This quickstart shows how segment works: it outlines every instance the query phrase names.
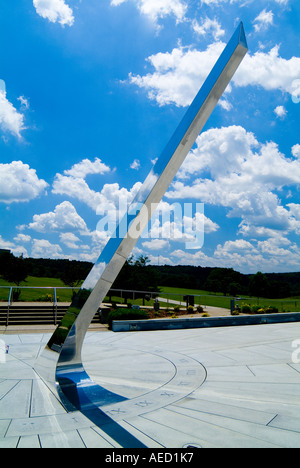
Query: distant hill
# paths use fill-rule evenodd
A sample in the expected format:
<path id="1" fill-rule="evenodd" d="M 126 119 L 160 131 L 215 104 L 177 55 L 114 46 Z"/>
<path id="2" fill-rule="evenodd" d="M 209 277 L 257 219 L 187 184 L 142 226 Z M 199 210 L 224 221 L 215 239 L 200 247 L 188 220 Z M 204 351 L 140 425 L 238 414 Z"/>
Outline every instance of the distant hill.
<path id="1" fill-rule="evenodd" d="M 249 295 L 249 288 L 251 279 L 254 275 L 247 275 L 237 272 L 232 269 L 217 268 L 196 266 L 148 266 L 143 267 L 150 270 L 151 276 L 155 276 L 154 284 L 150 285 L 151 289 L 157 285 L 193 289 L 197 289 L 233 295 Z M 79 271 L 80 279 L 84 280 L 93 266 L 93 263 L 64 260 L 35 259 L 25 259 L 31 276 L 61 278 L 71 265 Z M 269 273 L 265 274 L 269 284 L 265 293 L 265 297 L 274 298 L 284 298 L 294 296 L 300 296 L 300 272 L 294 273 Z M 137 289 L 136 276 L 133 272 L 134 267 L 131 265 L 126 265 L 115 282 L 114 287 L 124 287 L 124 289 Z M 143 289 L 147 290 L 147 284 L 145 284 Z M 126 267 L 126 275 L 123 274 Z"/>
<path id="2" fill-rule="evenodd" d="M 246 275 L 229 268 L 215 268 L 196 266 L 156 266 L 155 269 L 158 273 L 160 277 L 159 285 L 164 286 L 169 286 L 205 290 L 213 292 L 220 292 L 234 296 L 237 295 L 256 295 L 251 293 L 251 288 L 252 278 L 256 275 Z M 300 272 L 294 273 L 267 273 L 263 275 L 264 287 L 264 297 L 271 298 L 285 298 L 293 296 L 300 296 Z"/>
<path id="3" fill-rule="evenodd" d="M 148 265 L 146 261 L 143 267 L 127 262 L 114 284 L 114 288 L 153 290 L 159 286 L 164 286 L 203 290 L 214 292 L 219 292 L 233 296 L 240 295 L 256 295 L 263 292 L 263 297 L 272 298 L 285 298 L 295 296 L 300 296 L 300 272 L 292 273 L 271 273 L 255 275 L 246 275 L 229 268 L 216 268 L 196 266 L 156 266 Z M 62 279 L 67 284 L 74 284 L 79 280 L 84 280 L 93 266 L 93 263 L 67 260 L 37 259 L 28 258 L 23 260 L 28 276 L 54 278 Z M 8 259 L 6 251 L 6 257 L 0 255 L 0 276 L 1 274 L 1 261 L 3 266 L 4 258 Z"/>

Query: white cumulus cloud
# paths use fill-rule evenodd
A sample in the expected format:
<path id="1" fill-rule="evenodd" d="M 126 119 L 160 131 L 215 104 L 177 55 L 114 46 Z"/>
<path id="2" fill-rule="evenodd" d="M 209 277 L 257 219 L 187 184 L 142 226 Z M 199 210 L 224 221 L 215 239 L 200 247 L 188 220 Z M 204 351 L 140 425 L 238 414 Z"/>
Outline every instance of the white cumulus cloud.
<path id="1" fill-rule="evenodd" d="M 249 242 L 242 239 L 237 239 L 233 241 L 225 241 L 224 244 L 219 244 L 211 256 L 205 255 L 201 250 L 194 253 L 181 250 L 172 251 L 171 256 L 175 264 L 186 264 L 207 267 L 222 267 L 226 268 L 231 267 L 239 271 L 247 273 L 251 272 L 256 273 L 258 268 L 263 271 L 277 271 L 286 272 L 286 264 L 294 271 L 298 271 L 300 264 L 300 250 L 298 246 L 285 237 L 278 235 L 267 239 L 263 241 L 257 241 L 253 240 Z"/>
<path id="2" fill-rule="evenodd" d="M 72 204 L 68 201 L 64 201 L 64 202 L 57 206 L 53 212 L 51 212 L 33 216 L 33 222 L 29 224 L 29 228 L 38 232 L 43 233 L 48 232 L 79 231 L 87 234 L 88 230 L 85 221 L 79 216 L 76 210 Z"/>
<path id="3" fill-rule="evenodd" d="M 274 111 L 277 117 L 280 118 L 285 118 L 287 115 L 287 111 L 284 106 L 277 106 Z"/>
<path id="4" fill-rule="evenodd" d="M 140 161 L 137 159 L 135 159 L 130 166 L 131 169 L 135 170 L 139 170 L 140 166 Z"/>
<path id="5" fill-rule="evenodd" d="M 300 159 L 300 145 L 298 144 L 297 144 L 293 146 L 292 149 L 292 153 L 294 157 Z"/>
<path id="6" fill-rule="evenodd" d="M 97 174 L 101 175 L 111 171 L 111 169 L 98 158 L 95 158 L 94 162 L 86 158 L 79 163 L 72 166 L 73 167 L 69 170 L 64 171 L 64 174 L 76 178 L 84 178 L 88 175 Z"/>
<path id="7" fill-rule="evenodd" d="M 206 19 L 201 22 L 201 24 L 196 20 L 193 21 L 193 29 L 197 34 L 201 36 L 205 36 L 208 34 L 212 34 L 213 38 L 216 40 L 220 39 L 220 37 L 224 36 L 225 32 L 222 28 L 219 22 L 215 19 L 213 20 L 207 17 Z"/>
<path id="8" fill-rule="evenodd" d="M 271 235 L 277 231 L 287 232 L 296 231 L 298 226 L 291 210 L 283 206 L 277 192 L 284 187 L 295 187 L 299 184 L 300 176 L 300 160 L 288 158 L 280 152 L 277 145 L 273 142 L 263 144 L 259 143 L 253 134 L 240 127 L 234 126 L 218 129 L 212 129 L 201 134 L 197 140 L 197 148 L 191 151 L 178 174 L 177 178 L 166 195 L 169 199 L 192 198 L 205 203 L 228 208 L 228 217 L 241 218 L 240 233 L 246 235 Z M 209 173 L 209 178 L 203 177 L 203 173 Z M 187 178 L 188 184 L 184 183 Z"/>
<path id="9" fill-rule="evenodd" d="M 185 106 L 189 105 L 206 78 L 223 49 L 223 43 L 213 43 L 204 51 L 193 50 L 188 48 L 180 47 L 173 49 L 172 52 L 154 54 L 148 58 L 148 62 L 154 67 L 155 71 L 143 76 L 130 74 L 129 77 L 130 82 L 148 91 L 148 95 L 151 100 L 156 100 L 159 105 L 165 105 L 173 103 L 179 106 Z"/>
<path id="10" fill-rule="evenodd" d="M 54 23 L 59 22 L 63 26 L 67 25 L 72 26 L 74 22 L 74 18 L 72 9 L 66 4 L 64 0 L 33 0 L 33 4 L 38 14 L 42 17 L 49 20 L 49 21 Z"/>
<path id="11" fill-rule="evenodd" d="M 25 129 L 24 120 L 24 116 L 22 113 L 18 112 L 11 102 L 7 99 L 6 92 L 3 87 L 0 90 L 0 127 L 3 132 L 7 132 L 21 139 L 21 132 Z"/>
<path id="12" fill-rule="evenodd" d="M 60 239 L 63 244 L 72 249 L 78 249 L 79 247 L 77 243 L 80 242 L 80 239 L 73 233 L 70 232 L 60 233 Z"/>
<path id="13" fill-rule="evenodd" d="M 168 248 L 169 244 L 170 243 L 166 240 L 162 239 L 152 239 L 152 240 L 144 242 L 143 243 L 142 245 L 147 249 L 154 250 L 159 250 L 163 249 Z"/>
<path id="14" fill-rule="evenodd" d="M 181 0 L 133 0 L 136 4 L 138 9 L 142 14 L 146 15 L 155 22 L 160 18 L 171 15 L 175 16 L 177 21 L 182 21 L 186 15 L 187 6 L 185 2 Z M 124 3 L 129 0 L 111 0 L 111 6 L 118 6 Z"/>
<path id="15" fill-rule="evenodd" d="M 147 91 L 149 99 L 156 101 L 160 106 L 172 104 L 179 106 L 188 106 L 198 91 L 225 47 L 225 43 L 217 41 L 212 44 L 202 51 L 189 47 L 177 47 L 170 52 L 154 54 L 147 59 L 154 71 L 143 76 L 130 74 L 129 82 Z M 279 54 L 279 46 L 275 45 L 269 52 L 258 51 L 252 55 L 248 53 L 231 82 L 237 87 L 258 86 L 268 91 L 279 90 L 291 94 L 295 93 L 295 81 L 300 75 L 300 57 L 283 58 Z M 226 90 L 227 95 L 232 90 L 231 85 Z"/>
<path id="16" fill-rule="evenodd" d="M 133 199 L 142 183 L 137 183 L 129 190 L 120 187 L 117 183 L 104 185 L 101 191 L 96 191 L 90 188 L 90 187 L 85 179 L 88 174 L 97 174 L 102 175 L 112 170 L 97 157 L 94 163 L 86 159 L 75 165 L 69 170 L 64 171 L 64 174 L 56 174 L 53 184 L 52 193 L 62 195 L 66 195 L 71 198 L 76 199 L 84 203 L 96 212 L 103 213 L 108 211 L 113 212 L 120 207 L 127 208 L 127 206 Z"/>
<path id="17" fill-rule="evenodd" d="M 270 25 L 273 25 L 273 21 L 274 15 L 272 11 L 268 11 L 265 9 L 255 18 L 254 23 L 254 27 L 256 32 L 267 29 Z"/>
<path id="18" fill-rule="evenodd" d="M 44 239 L 33 239 L 32 251 L 31 252 L 31 257 L 36 258 L 54 258 L 52 259 L 64 258 L 64 256 L 61 248 L 60 245 L 50 243 L 48 240 Z"/>
<path id="19" fill-rule="evenodd" d="M 0 202 L 8 204 L 15 202 L 27 202 L 36 198 L 43 193 L 48 185 L 44 180 L 38 178 L 35 169 L 31 169 L 29 165 L 25 164 L 21 161 L 14 161 L 9 164 L 0 164 Z"/>

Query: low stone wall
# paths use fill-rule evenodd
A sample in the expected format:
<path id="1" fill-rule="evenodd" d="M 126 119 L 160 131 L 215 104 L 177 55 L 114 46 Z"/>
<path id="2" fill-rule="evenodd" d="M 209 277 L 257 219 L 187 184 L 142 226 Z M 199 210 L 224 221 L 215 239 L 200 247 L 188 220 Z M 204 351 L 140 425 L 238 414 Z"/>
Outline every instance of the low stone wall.
<path id="1" fill-rule="evenodd" d="M 170 330 L 199 328 L 218 327 L 252 325 L 256 325 L 277 323 L 300 322 L 300 313 L 281 313 L 273 314 L 251 315 L 236 316 L 200 318 L 188 318 L 166 319 L 143 320 L 113 321 L 112 326 L 112 330 L 115 332 L 142 331 L 157 330 Z"/>

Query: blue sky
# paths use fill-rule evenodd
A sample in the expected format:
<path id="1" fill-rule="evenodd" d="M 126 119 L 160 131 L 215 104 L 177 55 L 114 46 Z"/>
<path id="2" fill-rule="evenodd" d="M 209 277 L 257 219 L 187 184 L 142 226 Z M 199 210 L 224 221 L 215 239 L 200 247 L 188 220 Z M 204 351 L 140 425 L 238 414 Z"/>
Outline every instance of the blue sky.
<path id="1" fill-rule="evenodd" d="M 174 203 L 178 205 L 204 203 L 204 214 L 191 214 L 183 238 L 169 238 L 166 218 L 158 218 L 152 223 L 148 237 L 141 238 L 134 251 L 134 255 L 147 254 L 154 264 L 187 264 L 205 266 L 231 267 L 244 273 L 300 271 L 300 199 L 299 195 L 300 177 L 300 6 L 298 0 L 19 0 L 0 3 L 0 248 L 9 248 L 17 255 L 50 258 L 65 258 L 95 261 L 111 234 L 108 230 L 96 230 L 104 214 L 113 220 L 120 207 L 131 201 L 174 131 L 201 85 L 240 21 L 244 23 L 250 51 L 163 199 L 161 210 L 165 214 Z M 185 248 L 198 215 L 204 223 L 204 246 L 200 249 Z M 174 231 L 181 227 L 170 217 Z"/>

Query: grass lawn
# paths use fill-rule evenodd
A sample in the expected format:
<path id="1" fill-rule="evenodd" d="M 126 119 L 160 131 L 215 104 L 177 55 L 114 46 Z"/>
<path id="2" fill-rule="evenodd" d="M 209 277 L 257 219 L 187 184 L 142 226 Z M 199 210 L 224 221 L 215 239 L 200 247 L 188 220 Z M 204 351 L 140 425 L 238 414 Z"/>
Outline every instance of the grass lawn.
<path id="1" fill-rule="evenodd" d="M 202 296 L 200 297 L 195 297 L 195 304 L 197 304 L 228 309 L 231 309 L 231 297 L 225 296 L 221 293 L 212 293 L 207 291 L 201 290 L 168 287 L 162 286 L 160 289 L 159 297 L 166 298 L 166 304 L 161 301 L 161 305 L 165 305 L 171 308 L 174 307 L 170 301 L 168 306 L 167 299 L 177 301 L 183 302 L 183 296 L 186 295 Z M 295 297 L 282 299 L 252 298 L 248 296 L 243 296 L 243 300 L 239 301 L 239 304 L 259 305 L 262 307 L 274 306 L 281 312 L 300 312 L 300 297 Z M 136 305 L 143 305 L 143 299 L 137 299 L 129 298 L 127 302 Z M 124 303 L 124 299 L 119 296 L 115 295 L 112 296 L 112 301 L 118 303 Z M 145 301 L 145 305 L 151 307 L 153 306 L 153 300 Z M 108 302 L 108 297 L 107 297 L 104 302 Z"/>
<path id="2" fill-rule="evenodd" d="M 179 288 L 165 287 L 161 287 L 161 297 L 165 297 L 174 298 L 174 300 L 183 301 L 183 295 L 198 295 L 202 297 L 200 298 L 195 297 L 195 303 L 208 306 L 225 308 L 230 309 L 230 305 L 231 297 L 225 296 L 220 293 L 211 293 L 207 291 L 199 290 L 190 290 Z M 242 300 L 237 303 L 241 304 L 258 305 L 262 307 L 272 306 L 278 308 L 279 312 L 300 312 L 300 297 L 293 297 L 281 299 L 256 298 L 247 296 L 243 296 Z M 176 294 L 174 296 L 170 296 L 166 293 Z"/>
<path id="3" fill-rule="evenodd" d="M 231 298 L 225 296 L 220 293 L 213 294 L 207 291 L 201 290 L 189 289 L 179 288 L 165 287 L 161 287 L 161 291 L 160 297 L 163 297 L 176 300 L 177 301 L 183 301 L 183 296 L 188 295 L 201 296 L 201 298 L 195 297 L 195 304 L 205 305 L 210 306 L 223 308 L 230 309 L 230 302 Z"/>
<path id="4" fill-rule="evenodd" d="M 20 286 L 28 288 L 35 287 L 49 287 L 52 289 L 22 289 L 21 294 L 19 300 L 25 302 L 48 301 L 50 302 L 54 300 L 54 294 L 53 287 L 62 287 L 66 288 L 66 286 L 60 279 L 52 278 L 45 278 L 33 277 L 29 276 L 26 281 L 21 283 Z M 57 300 L 60 302 L 70 302 L 72 295 L 72 289 L 58 289 L 57 292 Z M 0 288 L 0 301 L 7 301 L 9 296 L 9 288 Z M 4 280 L 0 278 L 0 286 L 12 286 L 17 290 L 17 286 L 11 284 Z"/>
<path id="5" fill-rule="evenodd" d="M 166 298 L 166 303 L 160 302 L 168 307 L 167 299 L 183 302 L 183 296 L 187 295 L 202 296 L 200 297 L 195 297 L 195 303 L 208 306 L 230 309 L 230 304 L 231 298 L 218 293 L 217 294 L 202 290 L 166 287 L 160 287 L 161 292 L 159 294 L 160 297 Z M 50 278 L 42 278 L 29 276 L 25 282 L 21 283 L 21 287 L 31 288 L 32 287 L 51 288 L 49 289 L 22 289 L 19 301 L 26 302 L 42 302 L 47 301 L 54 302 L 53 292 L 53 288 L 68 288 L 60 279 Z M 238 304 L 260 305 L 262 307 L 274 306 L 278 308 L 279 312 L 300 312 L 300 297 L 295 297 L 283 299 L 276 299 L 252 298 L 245 296 Z M 56 289 L 58 302 L 70 302 L 72 295 L 72 289 Z M 9 295 L 9 288 L 0 288 L 0 301 L 7 302 Z M 129 298 L 127 302 L 136 305 L 143 305 L 143 299 L 137 299 Z M 125 303 L 124 299 L 117 295 L 112 297 L 112 301 L 118 303 Z M 0 286 L 12 286 L 17 290 L 16 286 L 0 279 Z M 145 301 L 145 306 L 153 307 L 153 300 Z M 108 297 L 103 301 L 108 303 Z M 169 308 L 174 306 L 169 302 Z"/>

